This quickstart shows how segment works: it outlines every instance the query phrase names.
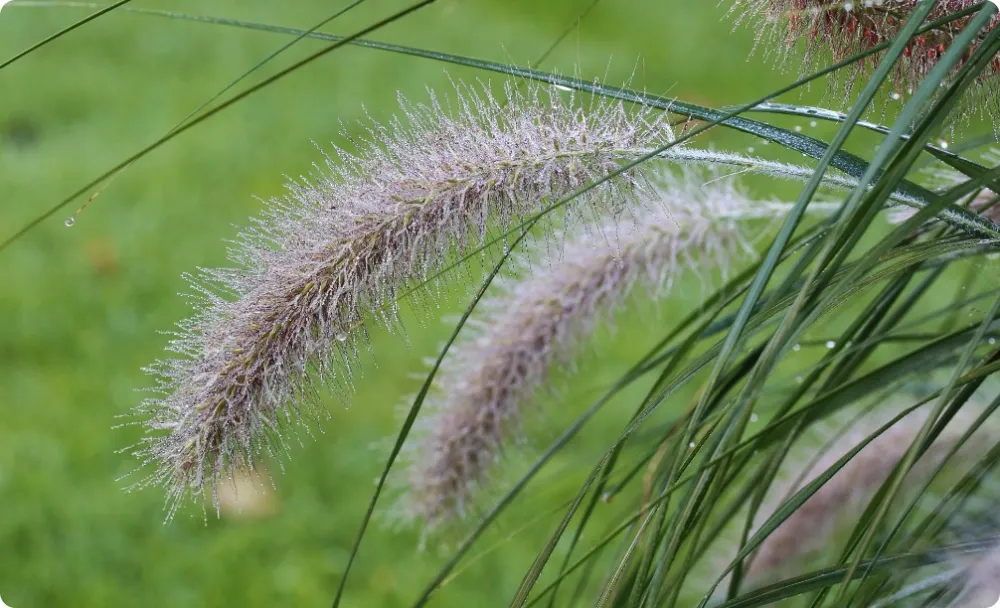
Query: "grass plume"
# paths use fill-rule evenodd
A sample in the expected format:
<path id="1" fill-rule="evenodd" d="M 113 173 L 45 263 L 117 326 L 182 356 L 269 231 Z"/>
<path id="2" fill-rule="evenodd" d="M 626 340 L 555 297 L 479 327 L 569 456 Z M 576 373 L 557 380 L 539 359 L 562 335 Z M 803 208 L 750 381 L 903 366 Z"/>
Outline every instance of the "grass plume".
<path id="1" fill-rule="evenodd" d="M 601 321 L 622 305 L 639 285 L 657 296 L 665 296 L 684 269 L 727 267 L 735 252 L 746 245 L 740 220 L 779 213 L 773 203 L 755 203 L 733 186 L 731 180 L 717 179 L 704 186 L 692 173 L 682 178 L 666 178 L 638 216 L 606 226 L 600 235 L 581 235 L 568 245 L 564 255 L 547 267 L 535 268 L 526 279 L 514 282 L 503 294 L 484 302 L 487 312 L 480 333 L 456 345 L 428 404 L 431 413 L 422 422 L 422 436 L 409 450 L 404 492 L 398 508 L 404 521 L 422 520 L 428 530 L 465 514 L 478 487 L 487 483 L 489 470 L 515 431 L 525 409 L 543 388 L 552 366 L 570 361 L 574 347 Z"/>
<path id="2" fill-rule="evenodd" d="M 833 533 L 853 523 L 902 459 L 927 419 L 928 411 L 925 407 L 905 417 L 864 448 L 774 531 L 764 541 L 754 554 L 747 570 L 747 580 L 751 586 L 802 573 L 809 561 L 818 555 L 829 556 L 838 548 Z M 865 415 L 831 434 L 827 424 L 809 432 L 814 439 L 789 453 L 780 481 L 771 488 L 762 508 L 759 522 L 775 511 L 788 496 L 805 486 L 885 423 L 885 410 L 881 409 Z M 970 411 L 979 408 L 967 407 L 959 412 L 908 474 L 906 485 L 912 489 L 926 481 L 933 470 L 955 446 L 975 418 Z M 974 434 L 947 466 L 953 471 L 973 461 L 988 443 L 984 430 Z M 824 434 L 829 438 L 818 442 L 822 447 L 817 451 L 815 438 Z"/>
<path id="3" fill-rule="evenodd" d="M 735 0 L 734 9 L 760 26 L 759 46 L 788 60 L 789 55 L 803 40 L 806 67 L 815 66 L 831 55 L 835 61 L 840 61 L 895 38 L 920 0 Z M 908 44 L 892 78 L 893 97 L 897 99 L 911 91 L 926 77 L 957 36 L 973 17 L 967 16 L 916 36 Z M 972 92 L 968 108 L 983 111 L 995 118 L 1000 116 L 999 88 L 1000 58 L 996 56 L 980 76 Z M 979 4 L 979 0 L 940 0 L 930 14 L 927 21 L 939 20 Z M 842 79 L 841 83 L 849 90 L 876 65 L 881 57 L 877 54 L 855 65 Z M 988 30 L 997 27 L 1000 23 L 1000 14 L 989 23 Z M 967 53 L 966 58 L 976 49 L 974 44 Z"/>
<path id="4" fill-rule="evenodd" d="M 484 90 L 460 86 L 456 102 L 448 104 L 431 95 L 430 103 L 422 106 L 402 100 L 403 117 L 385 125 L 372 125 L 354 153 L 338 149 L 314 178 L 290 185 L 290 196 L 270 202 L 267 211 L 242 233 L 230 255 L 238 268 L 203 270 L 191 283 L 201 296 L 195 316 L 183 322 L 168 349 L 178 354 L 148 367 L 160 394 L 138 407 L 149 433 L 135 453 L 151 471 L 138 485 L 164 484 L 172 511 L 184 495 L 213 495 L 218 481 L 238 469 L 253 467 L 255 456 L 278 445 L 285 422 L 314 412 L 316 381 L 349 382 L 352 359 L 373 316 L 392 326 L 396 299 L 403 287 L 441 269 L 450 254 L 483 242 L 490 228 L 511 226 L 578 188 L 617 169 L 621 164 L 673 139 L 672 131 L 658 112 L 626 110 L 621 104 L 596 100 L 584 107 L 569 93 L 536 87 L 522 93 L 508 86 L 503 102 Z M 643 177 L 632 171 L 584 196 L 584 203 L 599 205 L 620 199 L 614 192 L 639 185 Z"/>

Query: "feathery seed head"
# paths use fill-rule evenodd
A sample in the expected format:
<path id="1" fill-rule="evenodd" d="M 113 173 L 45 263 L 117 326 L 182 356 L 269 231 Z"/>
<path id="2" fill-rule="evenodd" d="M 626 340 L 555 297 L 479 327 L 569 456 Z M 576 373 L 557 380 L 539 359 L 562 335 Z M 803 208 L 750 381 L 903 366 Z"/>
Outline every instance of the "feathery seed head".
<path id="1" fill-rule="evenodd" d="M 846 523 L 851 523 L 872 498 L 907 452 L 927 418 L 929 410 L 925 407 L 910 414 L 868 444 L 768 536 L 753 555 L 747 571 L 748 581 L 753 585 L 802 573 L 804 560 L 828 546 L 832 533 Z M 811 482 L 886 422 L 887 412 L 876 412 L 851 423 L 845 432 L 836 432 L 816 458 L 811 456 L 817 443 L 809 442 L 809 453 L 798 447 L 788 455 L 782 476 L 786 479 L 771 488 L 757 519 L 761 523 L 793 493 Z M 907 476 L 906 487 L 911 489 L 927 480 L 933 470 L 956 444 L 982 409 L 967 406 L 956 415 Z M 953 469 L 972 462 L 990 446 L 990 440 L 980 428 L 947 465 Z"/>
<path id="2" fill-rule="evenodd" d="M 953 588 L 956 597 L 947 606 L 980 606 L 989 607 L 994 606 L 1000 594 L 1000 543 L 984 553 L 972 556 L 966 555 L 955 556 L 950 562 L 958 572 L 949 586 Z"/>
<path id="3" fill-rule="evenodd" d="M 643 285 L 656 295 L 664 295 L 683 268 L 725 266 L 736 249 L 743 243 L 739 220 L 760 215 L 773 217 L 774 209 L 756 210 L 749 199 L 724 180 L 703 186 L 691 176 L 665 181 L 632 221 L 619 220 L 602 231 L 570 242 L 563 255 L 547 266 L 540 263 L 526 279 L 512 283 L 503 294 L 483 302 L 486 317 L 480 334 L 455 344 L 426 403 L 428 416 L 418 422 L 417 441 L 406 448 L 408 463 L 399 509 L 402 520 L 422 520 L 428 530 L 464 514 L 478 486 L 486 482 L 490 468 L 516 429 L 523 409 L 544 384 L 552 366 L 569 361 L 573 347 L 602 319 L 623 303 L 637 285 Z"/>
<path id="4" fill-rule="evenodd" d="M 782 54 L 792 50 L 800 40 L 805 42 L 806 63 L 811 66 L 820 57 L 829 52 L 837 62 L 895 38 L 920 0 L 735 0 L 734 8 L 742 10 L 744 16 L 756 17 L 766 25 L 762 30 L 771 32 L 778 46 L 783 47 Z M 911 91 L 926 77 L 957 36 L 973 17 L 961 18 L 914 37 L 907 46 L 894 74 L 896 92 Z M 988 105 L 987 111 L 994 115 L 1000 113 L 997 103 L 997 77 L 1000 72 L 1000 56 L 994 58 L 978 79 L 976 97 Z M 942 19 L 978 4 L 978 0 L 939 0 L 928 17 L 928 22 Z M 845 82 L 849 90 L 856 80 L 875 66 L 880 57 L 875 56 L 855 64 Z M 1000 25 L 1000 16 L 995 16 L 987 27 L 991 29 Z M 974 46 L 965 54 L 967 59 Z"/>
<path id="5" fill-rule="evenodd" d="M 138 485 L 166 484 L 172 511 L 186 494 L 214 497 L 216 482 L 235 468 L 250 468 L 257 453 L 274 448 L 284 422 L 314 412 L 315 379 L 349 382 L 353 355 L 366 334 L 366 319 L 373 316 L 392 326 L 395 301 L 402 287 L 442 269 L 446 255 L 484 241 L 488 227 L 505 228 L 544 208 L 548 202 L 565 196 L 674 137 L 662 113 L 647 110 L 627 111 L 621 104 L 597 100 L 586 106 L 555 90 L 533 88 L 521 93 L 508 86 L 505 102 L 463 86 L 454 105 L 444 104 L 432 95 L 428 106 L 402 102 L 404 116 L 385 126 L 374 125 L 353 154 L 339 150 L 314 181 L 292 184 L 288 198 L 272 201 L 267 211 L 241 234 L 231 257 L 240 267 L 203 271 L 191 284 L 203 296 L 195 316 L 184 323 L 169 348 L 179 355 L 149 367 L 161 396 L 146 401 L 138 408 L 150 433 L 135 453 L 152 471 Z M 644 177 L 634 170 L 588 193 L 584 201 L 598 206 L 619 199 L 614 192 L 642 185 Z"/>

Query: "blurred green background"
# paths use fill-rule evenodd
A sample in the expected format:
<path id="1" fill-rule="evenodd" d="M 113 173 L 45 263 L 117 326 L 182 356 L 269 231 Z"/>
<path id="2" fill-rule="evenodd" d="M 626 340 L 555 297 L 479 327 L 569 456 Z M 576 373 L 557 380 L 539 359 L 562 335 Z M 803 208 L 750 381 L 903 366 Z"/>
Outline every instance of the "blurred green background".
<path id="1" fill-rule="evenodd" d="M 408 339 L 376 331 L 373 352 L 348 408 L 331 396 L 329 419 L 293 447 L 284 472 L 273 462 L 275 489 L 263 496 L 251 495 L 242 516 L 227 508 L 220 519 L 189 504 L 167 525 L 159 488 L 126 493 L 117 479 L 136 465 L 124 449 L 141 436 L 135 428 L 113 428 L 143 397 L 135 391 L 149 383 L 140 368 L 161 355 L 171 324 L 188 315 L 182 272 L 226 263 L 226 239 L 262 207 L 259 200 L 281 195 L 287 177 L 307 174 L 322 157 L 316 147 L 341 142 L 341 128 L 360 133 L 365 112 L 382 121 L 397 111 L 397 91 L 420 102 L 428 88 L 450 91 L 449 79 L 503 81 L 494 75 L 364 49 L 342 48 L 197 127 L 134 165 L 112 183 L 70 229 L 62 222 L 83 200 L 74 201 L 0 255 L 0 597 L 14 608 L 62 606 L 328 606 L 386 453 L 384 441 L 398 430 L 398 405 L 419 386 L 424 357 L 435 355 L 450 325 L 436 319 L 408 323 Z M 159 137 L 199 104 L 288 39 L 279 35 L 123 13 L 104 16 L 0 72 L 0 236 L 5 237 L 98 174 Z M 684 0 L 603 0 L 565 39 L 543 67 L 715 106 L 744 102 L 792 79 L 752 51 L 753 31 L 735 28 L 725 3 Z M 552 510 L 571 496 L 607 443 L 586 440 L 621 427 L 634 405 L 625 399 L 570 446 L 472 555 L 477 556 L 435 599 L 435 606 L 504 605 L 554 522 Z M 575 19 L 591 0 L 441 0 L 374 35 L 376 39 L 525 65 L 533 62 Z M 419 531 L 394 531 L 376 524 L 367 536 L 347 590 L 346 606 L 407 605 L 442 564 L 461 529 L 419 551 Z M 508 465 L 514 471 L 635 359 L 671 319 L 661 319 L 653 333 L 638 320 L 624 319 L 615 335 L 597 336 L 576 383 L 561 382 L 540 434 Z M 341 0 L 134 2 L 138 5 L 306 28 L 340 8 Z M 14 3 L 0 14 L 0 61 L 86 14 L 80 7 L 23 7 Z M 370 0 L 324 30 L 347 34 L 406 5 L 401 1 Z M 682 317 L 705 291 L 689 280 L 668 307 Z M 249 82 L 320 47 L 305 40 Z M 713 135 L 700 144 L 746 148 L 754 142 Z M 448 304 L 460 311 L 461 297 Z"/>

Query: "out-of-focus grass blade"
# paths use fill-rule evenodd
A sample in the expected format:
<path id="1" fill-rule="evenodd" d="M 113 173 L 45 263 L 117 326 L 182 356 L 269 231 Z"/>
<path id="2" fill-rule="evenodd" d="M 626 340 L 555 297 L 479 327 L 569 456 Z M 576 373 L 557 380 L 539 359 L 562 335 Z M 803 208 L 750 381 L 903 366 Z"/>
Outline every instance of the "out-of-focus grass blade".
<path id="1" fill-rule="evenodd" d="M 905 409 L 860 442 L 814 479 L 792 495 L 789 499 L 782 503 L 773 514 L 769 516 L 748 541 L 742 546 L 734 560 L 720 574 L 715 583 L 709 588 L 699 606 L 704 606 L 709 600 L 716 587 L 736 566 L 741 561 L 748 556 L 775 530 L 850 461 L 864 448 L 905 417 L 914 411 L 919 406 L 913 406 Z"/>
<path id="2" fill-rule="evenodd" d="M 65 206 L 119 171 L 168 141 L 235 104 L 239 101 L 263 89 L 302 67 L 353 41 L 401 19 L 406 16 L 434 3 L 437 0 L 421 0 L 353 34 L 331 44 L 299 61 L 219 104 L 144 148 L 137 153 L 108 170 L 28 223 L 12 235 L 0 243 L 1 252 L 22 236 Z"/>
<path id="3" fill-rule="evenodd" d="M 0 64 L 0 70 L 5 68 L 33 52 L 54 41 L 66 34 L 110 12 L 131 2 L 131 0 L 121 0 L 113 4 L 103 6 L 97 5 L 93 8 L 100 8 L 95 13 L 68 26 L 18 53 Z M 10 6 L 17 6 L 19 3 L 14 3 Z"/>
<path id="4" fill-rule="evenodd" d="M 181 119 L 168 133 L 174 132 L 190 119 L 209 106 L 238 84 L 282 53 L 312 33 L 366 1 L 367 0 L 355 0 L 349 4 L 302 33 L 267 56 L 224 87 Z M 104 189 L 108 187 L 115 177 L 126 171 L 132 165 L 127 165 L 118 172 L 99 190 L 92 195 L 70 218 L 74 218 L 85 210 L 97 197 Z"/>
<path id="5" fill-rule="evenodd" d="M 582 22 L 591 11 L 599 4 L 601 0 L 592 0 L 589 4 L 581 10 L 577 16 L 573 20 L 563 31 L 543 52 L 533 64 L 536 68 L 542 64 L 555 50 Z"/>

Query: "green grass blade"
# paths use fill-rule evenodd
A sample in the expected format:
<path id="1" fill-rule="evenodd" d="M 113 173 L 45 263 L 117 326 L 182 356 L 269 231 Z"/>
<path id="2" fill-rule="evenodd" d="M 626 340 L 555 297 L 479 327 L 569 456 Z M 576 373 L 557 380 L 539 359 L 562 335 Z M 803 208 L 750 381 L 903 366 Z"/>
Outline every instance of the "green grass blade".
<path id="1" fill-rule="evenodd" d="M 359 38 L 378 30 L 436 2 L 436 0 L 420 0 L 403 9 L 353 34 L 335 42 L 297 62 L 260 82 L 246 89 L 157 140 L 130 157 L 111 168 L 81 188 L 29 222 L 15 233 L 0 243 L 0 253 L 28 232 L 74 200 L 119 171 L 160 146 L 249 96 L 267 87 L 306 65 Z"/>
<path id="2" fill-rule="evenodd" d="M 131 0 L 121 0 L 113 4 L 104 6 L 97 5 L 93 8 L 100 8 L 95 13 L 68 26 L 18 53 L 0 64 L 0 70 L 5 68 L 35 51 L 80 27 L 110 12 L 131 2 Z M 16 3 L 11 6 L 18 6 Z"/>

